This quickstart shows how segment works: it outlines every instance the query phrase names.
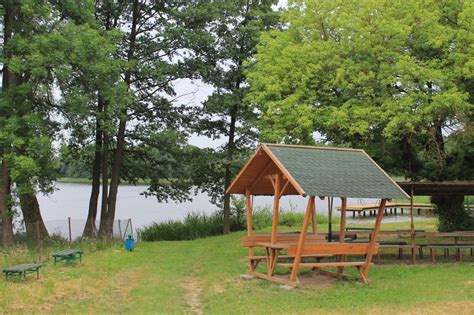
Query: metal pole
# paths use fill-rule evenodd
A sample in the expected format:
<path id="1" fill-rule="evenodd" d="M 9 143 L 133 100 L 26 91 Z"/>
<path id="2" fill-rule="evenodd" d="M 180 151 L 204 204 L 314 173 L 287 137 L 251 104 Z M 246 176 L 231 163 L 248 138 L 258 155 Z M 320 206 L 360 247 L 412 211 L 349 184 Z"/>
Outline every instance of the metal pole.
<path id="1" fill-rule="evenodd" d="M 130 225 L 132 238 L 134 238 L 134 236 L 132 222 L 131 218 L 129 218 Z"/>
<path id="2" fill-rule="evenodd" d="M 71 225 L 71 220 L 69 216 L 68 218 L 68 222 L 69 236 L 69 240 L 70 244 L 72 242 L 72 238 Z"/>
<path id="3" fill-rule="evenodd" d="M 328 242 L 331 242 L 332 240 L 332 215 L 333 201 L 333 197 L 328 197 Z"/>

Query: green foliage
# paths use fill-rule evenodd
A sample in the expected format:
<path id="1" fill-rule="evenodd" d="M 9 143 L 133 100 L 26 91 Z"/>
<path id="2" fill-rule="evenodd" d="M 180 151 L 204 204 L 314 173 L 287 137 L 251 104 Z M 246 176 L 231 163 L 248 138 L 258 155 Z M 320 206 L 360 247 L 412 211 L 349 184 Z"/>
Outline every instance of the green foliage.
<path id="1" fill-rule="evenodd" d="M 247 74 L 252 91 L 247 99 L 259 108 L 261 115 L 258 123 L 263 141 L 313 144 L 316 131 L 327 143 L 363 148 L 389 171 L 413 179 L 441 180 L 470 179 L 474 177 L 473 125 L 474 105 L 474 79 L 472 67 L 474 25 L 472 21 L 474 6 L 473 2 L 446 1 L 404 2 L 363 0 L 359 1 L 292 1 L 283 19 L 287 26 L 283 31 L 271 31 L 264 34 L 255 57 L 256 61 Z"/>
<path id="2" fill-rule="evenodd" d="M 258 230 L 267 228 L 271 227 L 273 214 L 271 209 L 268 207 L 262 207 L 254 210 L 252 216 L 252 223 L 253 229 Z M 280 210 L 278 218 L 278 224 L 281 226 L 300 228 L 303 222 L 304 218 L 304 213 L 300 212 L 285 210 Z M 317 217 L 317 224 L 328 224 L 328 217 L 319 215 Z M 333 223 L 339 223 L 339 218 L 335 217 L 337 218 L 333 218 Z"/>
<path id="3" fill-rule="evenodd" d="M 221 202 L 226 188 L 230 183 L 232 178 L 244 164 L 257 138 L 257 130 L 253 127 L 256 116 L 254 112 L 254 108 L 245 98 L 249 90 L 244 70 L 250 66 L 243 63 L 250 59 L 255 52 L 262 31 L 276 28 L 279 23 L 279 13 L 272 8 L 279 1 L 271 0 L 247 1 L 237 1 L 221 1 L 213 2 L 207 13 L 207 29 L 211 36 L 202 59 L 202 67 L 198 70 L 202 81 L 212 87 L 214 91 L 200 107 L 191 111 L 196 117 L 196 122 L 191 126 L 191 130 L 197 133 L 215 139 L 225 139 L 224 144 L 215 150 L 206 150 L 202 153 L 210 158 L 200 161 L 204 163 L 203 168 L 210 173 L 205 176 L 198 177 L 197 184 L 206 192 L 211 195 L 214 202 Z"/>
<path id="4" fill-rule="evenodd" d="M 144 241 L 165 241 L 188 240 L 223 234 L 223 209 L 210 214 L 192 212 L 187 214 L 184 220 L 172 220 L 160 223 L 154 223 L 142 229 L 138 232 L 139 238 Z M 244 230 L 246 228 L 245 199 L 232 197 L 232 201 L 230 217 L 231 227 L 232 231 Z"/>

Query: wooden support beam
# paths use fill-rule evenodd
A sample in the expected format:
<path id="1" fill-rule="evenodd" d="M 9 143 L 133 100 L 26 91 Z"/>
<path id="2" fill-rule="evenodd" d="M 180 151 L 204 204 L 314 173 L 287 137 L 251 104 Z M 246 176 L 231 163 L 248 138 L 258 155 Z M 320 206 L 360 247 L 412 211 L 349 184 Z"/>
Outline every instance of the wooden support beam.
<path id="1" fill-rule="evenodd" d="M 317 223 L 316 210 L 316 206 L 314 201 L 312 209 L 312 217 L 311 215 L 312 221 L 312 231 L 315 236 L 317 233 Z"/>
<path id="2" fill-rule="evenodd" d="M 416 264 L 416 254 L 414 246 L 416 245 L 415 238 L 414 220 L 413 213 L 414 202 L 413 197 L 414 192 L 413 187 L 411 187 L 410 194 L 410 236 L 412 248 L 411 247 L 412 263 L 415 264 Z"/>
<path id="3" fill-rule="evenodd" d="M 283 187 L 280 191 L 280 198 L 281 198 L 285 190 L 288 186 L 289 182 L 290 184 L 289 180 L 286 180 L 286 181 Z"/>
<path id="4" fill-rule="evenodd" d="M 252 227 L 252 205 L 250 189 L 246 189 L 245 195 L 246 199 L 247 225 L 247 237 L 251 237 L 253 232 Z M 249 256 L 252 257 L 254 256 L 254 249 L 253 247 L 249 247 Z"/>
<path id="5" fill-rule="evenodd" d="M 373 254 L 373 250 L 377 245 L 378 236 L 382 219 L 383 217 L 384 212 L 386 203 L 386 199 L 382 199 L 379 207 L 373 232 L 371 240 L 370 240 L 368 253 L 366 259 L 366 263 L 363 267 L 361 274 L 360 281 L 364 283 L 368 282 L 367 281 L 368 272 L 371 262 Z"/>
<path id="6" fill-rule="evenodd" d="M 300 234 L 297 251 L 296 252 L 294 260 L 294 265 L 291 272 L 290 281 L 297 281 L 297 276 L 299 268 L 299 264 L 301 263 L 301 259 L 302 251 L 304 244 L 308 227 L 311 214 L 315 200 L 315 196 L 310 196 L 309 198 L 307 207 L 304 219 L 302 228 Z"/>
<path id="7" fill-rule="evenodd" d="M 346 218 L 347 202 L 347 198 L 345 197 L 341 197 L 341 215 L 340 224 L 339 239 L 339 243 L 343 243 L 345 242 L 345 238 Z M 342 262 L 346 258 L 342 255 L 341 255 L 337 257 L 337 261 Z M 337 273 L 342 274 L 344 267 L 338 267 Z"/>
<path id="8" fill-rule="evenodd" d="M 276 174 L 274 196 L 273 215 L 272 226 L 271 243 L 276 243 L 278 224 L 279 205 L 280 197 L 280 184 L 281 174 Z"/>

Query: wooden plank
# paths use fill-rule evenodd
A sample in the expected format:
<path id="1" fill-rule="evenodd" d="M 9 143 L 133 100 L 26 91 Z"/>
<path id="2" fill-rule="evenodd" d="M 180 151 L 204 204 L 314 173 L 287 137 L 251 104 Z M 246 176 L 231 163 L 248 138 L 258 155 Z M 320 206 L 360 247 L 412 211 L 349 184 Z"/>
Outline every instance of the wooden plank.
<path id="1" fill-rule="evenodd" d="M 364 204 L 360 205 L 348 205 L 346 211 L 362 212 L 363 211 L 377 210 L 379 208 L 379 204 Z M 410 209 L 410 203 L 404 203 L 396 202 L 398 203 L 387 202 L 385 207 L 386 209 L 395 208 L 399 208 Z M 417 203 L 412 206 L 417 209 L 419 208 L 422 209 L 433 209 L 433 205 L 431 204 Z M 336 211 L 341 211 L 341 207 L 336 207 Z"/>
<path id="2" fill-rule="evenodd" d="M 288 243 L 276 243 L 272 242 L 274 243 L 256 243 L 257 246 L 266 247 L 264 248 L 281 249 L 287 249 L 292 245 Z"/>
<path id="3" fill-rule="evenodd" d="M 278 226 L 279 205 L 280 197 L 280 174 L 276 174 L 275 182 L 274 201 L 273 209 L 272 232 L 271 241 L 272 243 L 276 242 L 276 237 Z"/>
<path id="4" fill-rule="evenodd" d="M 385 209 L 386 199 L 382 199 L 380 205 L 377 215 L 375 224 L 374 229 L 366 258 L 366 264 L 363 268 L 361 272 L 361 274 L 360 281 L 366 283 L 369 269 L 374 251 L 374 250 L 378 245 L 377 243 L 381 223 Z"/>
<path id="5" fill-rule="evenodd" d="M 341 209 L 340 226 L 339 239 L 339 243 L 344 243 L 345 241 L 346 216 L 347 202 L 347 198 L 345 197 L 341 197 Z M 337 261 L 341 262 L 345 260 L 344 256 L 337 256 Z M 341 266 L 340 266 L 337 271 L 340 275 L 343 271 L 343 267 Z"/>
<path id="6" fill-rule="evenodd" d="M 254 234 L 251 236 L 246 236 L 242 237 L 242 245 L 245 247 L 254 246 L 258 243 L 271 242 L 271 234 Z M 297 242 L 299 238 L 299 234 L 285 234 L 277 233 L 276 243 L 287 242 Z M 315 241 L 325 241 L 325 235 L 321 234 L 306 234 L 306 240 L 314 242 Z"/>
<path id="7" fill-rule="evenodd" d="M 283 187 L 280 192 L 279 197 L 281 198 L 287 187 L 290 182 L 291 181 L 287 180 L 286 181 Z"/>
<path id="8" fill-rule="evenodd" d="M 293 286 L 298 286 L 298 281 L 293 281 L 286 279 L 274 276 L 269 276 L 269 275 L 257 272 L 247 272 L 247 274 L 254 276 L 261 279 L 273 282 L 279 284 L 281 284 Z"/>
<path id="9" fill-rule="evenodd" d="M 301 263 L 299 264 L 299 268 L 308 267 L 351 267 L 363 266 L 365 263 L 365 261 L 361 261 L 357 262 L 329 262 Z M 279 266 L 290 268 L 293 268 L 294 264 L 292 263 L 277 263 L 278 267 Z"/>
<path id="10" fill-rule="evenodd" d="M 305 239 L 308 226 L 310 217 L 312 210 L 313 204 L 315 201 L 315 196 L 310 196 L 309 198 L 307 207 L 300 236 L 298 243 L 298 246 L 295 254 L 294 265 L 290 276 L 290 280 L 293 281 L 297 281 L 298 265 L 300 265 L 303 246 L 305 242 Z"/>
<path id="11" fill-rule="evenodd" d="M 247 227 L 247 235 L 248 237 L 252 237 L 253 230 L 252 227 L 252 205 L 251 198 L 250 189 L 246 189 L 246 194 L 245 192 L 246 199 L 246 203 L 247 221 L 246 219 Z M 254 254 L 254 249 L 253 247 L 249 247 L 248 255 L 251 256 L 255 255 Z"/>
<path id="12" fill-rule="evenodd" d="M 376 254 L 378 250 L 378 244 L 375 244 L 372 249 L 370 247 L 370 243 L 305 243 L 301 251 L 302 255 L 315 255 L 320 254 L 343 255 L 365 255 L 369 254 L 369 250 L 373 250 L 371 254 Z M 288 255 L 296 255 L 297 249 L 297 244 L 290 244 L 288 251 Z"/>
<path id="13" fill-rule="evenodd" d="M 317 235 L 317 225 L 316 208 L 316 202 L 313 203 L 311 219 L 312 219 L 312 227 L 313 235 Z"/>

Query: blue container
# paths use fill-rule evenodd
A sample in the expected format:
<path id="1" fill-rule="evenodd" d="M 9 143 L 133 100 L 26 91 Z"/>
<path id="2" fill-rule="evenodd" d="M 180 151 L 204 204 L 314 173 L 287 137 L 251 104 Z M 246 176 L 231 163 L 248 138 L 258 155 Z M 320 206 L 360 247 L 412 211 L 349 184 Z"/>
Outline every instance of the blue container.
<path id="1" fill-rule="evenodd" d="M 125 248 L 126 250 L 131 252 L 132 250 L 133 252 L 134 246 L 134 240 L 131 235 L 128 235 L 128 237 L 125 241 Z"/>

